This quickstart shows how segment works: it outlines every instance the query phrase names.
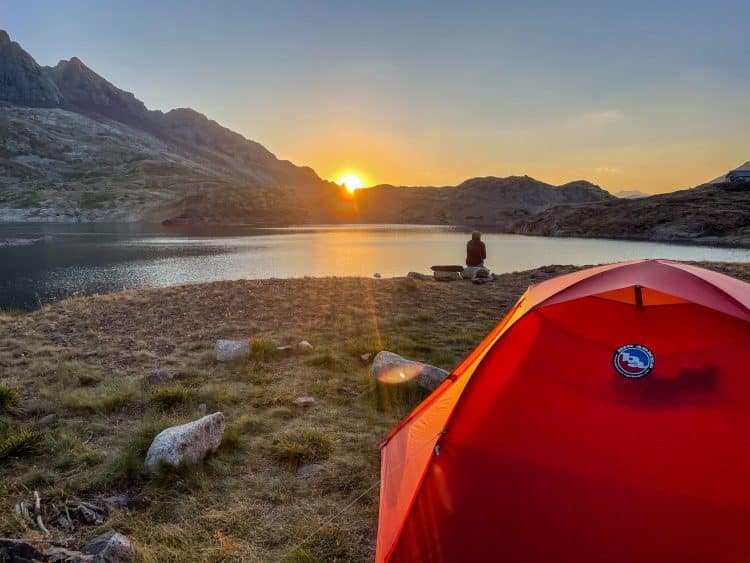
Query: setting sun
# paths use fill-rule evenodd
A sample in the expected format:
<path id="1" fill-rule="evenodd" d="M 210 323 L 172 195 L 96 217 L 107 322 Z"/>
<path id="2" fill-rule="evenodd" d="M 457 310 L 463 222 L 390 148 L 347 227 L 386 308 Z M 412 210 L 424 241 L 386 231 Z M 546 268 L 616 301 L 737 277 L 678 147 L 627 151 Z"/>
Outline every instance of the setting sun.
<path id="1" fill-rule="evenodd" d="M 337 184 L 344 186 L 350 193 L 354 193 L 358 189 L 364 187 L 364 182 L 360 176 L 356 174 L 346 174 L 342 176 L 337 180 Z"/>

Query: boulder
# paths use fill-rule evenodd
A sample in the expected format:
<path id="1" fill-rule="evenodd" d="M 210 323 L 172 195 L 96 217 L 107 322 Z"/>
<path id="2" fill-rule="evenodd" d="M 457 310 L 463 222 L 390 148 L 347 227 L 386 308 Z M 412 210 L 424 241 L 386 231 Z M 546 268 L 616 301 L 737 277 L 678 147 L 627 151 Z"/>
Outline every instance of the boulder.
<path id="1" fill-rule="evenodd" d="M 423 388 L 432 391 L 448 376 L 449 372 L 440 368 L 427 364 L 406 359 L 392 352 L 382 351 L 375 356 L 371 370 L 372 375 L 378 382 L 392 384 L 413 382 Z"/>
<path id="2" fill-rule="evenodd" d="M 326 470 L 325 466 L 321 464 L 310 464 L 300 467 L 297 471 L 297 476 L 304 478 L 312 477 L 316 475 L 321 472 Z"/>
<path id="3" fill-rule="evenodd" d="M 467 266 L 462 273 L 462 279 L 468 279 L 473 280 L 477 278 L 482 278 L 491 279 L 491 275 L 490 271 L 486 268 L 482 266 Z"/>
<path id="4" fill-rule="evenodd" d="M 377 272 L 373 274 L 373 277 L 377 279 L 380 279 L 382 277 L 380 273 L 378 272 Z"/>
<path id="5" fill-rule="evenodd" d="M 433 272 L 433 276 L 436 281 L 456 281 L 461 279 L 461 274 L 458 272 L 451 272 L 436 270 Z"/>
<path id="6" fill-rule="evenodd" d="M 158 473 L 162 464 L 177 466 L 181 464 L 194 464 L 200 461 L 208 454 L 217 450 L 220 446 L 225 427 L 224 413 L 218 412 L 186 424 L 165 429 L 155 437 L 148 451 L 145 461 L 146 468 L 153 474 Z"/>
<path id="7" fill-rule="evenodd" d="M 250 353 L 250 345 L 248 340 L 235 340 L 221 339 L 216 341 L 214 348 L 214 357 L 217 362 L 230 361 L 242 358 L 248 356 Z"/>
<path id="8" fill-rule="evenodd" d="M 93 556 L 93 561 L 97 563 L 129 563 L 135 560 L 135 552 L 128 538 L 117 532 L 112 530 L 104 534 L 95 538 L 84 546 L 82 550 L 82 554 Z"/>
<path id="9" fill-rule="evenodd" d="M 314 350 L 314 348 L 308 341 L 304 340 L 297 345 L 297 350 L 302 353 L 312 353 Z"/>

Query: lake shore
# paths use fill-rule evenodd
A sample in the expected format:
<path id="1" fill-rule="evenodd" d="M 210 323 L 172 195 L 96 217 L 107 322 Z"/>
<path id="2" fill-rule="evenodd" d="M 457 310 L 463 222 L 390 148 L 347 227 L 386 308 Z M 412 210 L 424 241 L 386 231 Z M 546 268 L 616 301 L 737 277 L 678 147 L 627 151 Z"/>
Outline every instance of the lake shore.
<path id="1" fill-rule="evenodd" d="M 0 536 L 42 540 L 35 525 L 14 514 L 14 505 L 38 489 L 53 537 L 71 538 L 69 546 L 76 548 L 107 529 L 116 529 L 130 537 L 142 561 L 234 560 L 257 561 L 373 560 L 377 524 L 379 461 L 378 441 L 425 395 L 415 390 L 403 392 L 373 387 L 362 355 L 386 349 L 451 370 L 496 325 L 529 285 L 579 268 L 571 266 L 548 266 L 499 276 L 496 281 L 479 286 L 466 282 L 443 283 L 405 279 L 319 278 L 227 281 L 174 287 L 132 290 L 104 295 L 66 299 L 25 314 L 0 314 L 0 439 L 25 430 L 35 436 L 32 450 L 0 460 Z M 217 411 L 224 412 L 228 425 L 220 451 L 201 465 L 157 478 L 146 477 L 142 459 L 154 435 L 164 428 Z M 103 523 L 79 524 L 66 531 L 51 515 L 68 500 L 104 503 L 119 497 L 121 508 L 110 508 Z M 250 339 L 252 352 L 246 360 L 217 364 L 212 357 L 213 343 L 220 338 Z M 704 263 L 708 267 L 750 281 L 750 264 Z M 311 354 L 278 352 L 277 346 L 291 345 L 307 339 L 315 348 Z M 323 466 L 314 477 L 298 476 L 299 468 L 313 464 Z M 16 394 L 16 401 L 3 402 L 3 387 Z M 311 407 L 294 403 L 299 397 L 314 397 Z M 147 382 L 156 373 L 161 384 Z"/>

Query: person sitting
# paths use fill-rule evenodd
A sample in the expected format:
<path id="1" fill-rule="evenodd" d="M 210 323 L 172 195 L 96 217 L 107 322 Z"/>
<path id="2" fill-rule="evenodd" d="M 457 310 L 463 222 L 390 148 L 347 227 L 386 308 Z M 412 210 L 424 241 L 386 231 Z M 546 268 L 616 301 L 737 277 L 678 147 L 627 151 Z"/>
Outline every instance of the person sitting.
<path id="1" fill-rule="evenodd" d="M 482 283 L 490 280 L 490 271 L 485 267 L 484 262 L 486 258 L 486 248 L 484 242 L 481 241 L 481 235 L 478 231 L 473 231 L 471 240 L 467 242 L 466 263 L 467 267 L 462 271 L 462 278 L 471 280 L 475 283 Z"/>
<path id="2" fill-rule="evenodd" d="M 483 267 L 486 256 L 486 248 L 484 242 L 481 241 L 481 233 L 477 231 L 473 231 L 471 240 L 467 242 L 467 248 L 466 265 L 470 267 Z"/>

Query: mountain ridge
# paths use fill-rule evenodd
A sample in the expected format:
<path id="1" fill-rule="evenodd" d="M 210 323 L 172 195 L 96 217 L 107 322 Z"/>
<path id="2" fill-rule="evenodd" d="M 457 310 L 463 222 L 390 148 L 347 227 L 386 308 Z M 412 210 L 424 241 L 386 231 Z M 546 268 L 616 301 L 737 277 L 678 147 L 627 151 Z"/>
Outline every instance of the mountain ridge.
<path id="1" fill-rule="evenodd" d="M 427 187 L 413 187 L 382 185 L 355 192 L 354 196 L 360 211 L 360 219 L 366 222 L 377 222 L 470 225 L 499 228 L 540 211 L 560 205 L 575 205 L 613 199 L 612 195 L 589 181 L 579 180 L 556 186 L 535 179 L 529 176 L 510 176 L 506 177 L 486 176 L 468 179 L 455 186 Z"/>
<path id="2" fill-rule="evenodd" d="M 149 109 L 132 93 L 119 89 L 75 57 L 61 60 L 54 66 L 42 66 L 4 31 L 0 30 L 0 173 L 0 219 L 70 221 L 183 219 L 188 222 L 233 222 L 256 223 L 328 220 L 337 206 L 341 188 L 318 177 L 313 169 L 279 159 L 261 144 L 236 133 L 191 108 L 179 108 L 164 112 Z"/>
<path id="3" fill-rule="evenodd" d="M 330 222 L 448 224 L 554 236 L 594 236 L 651 240 L 750 241 L 750 208 L 744 192 L 712 186 L 632 200 L 617 198 L 589 181 L 577 180 L 556 186 L 525 176 L 470 178 L 455 186 L 417 187 L 382 185 L 348 194 L 342 187 L 320 178 L 312 168 L 279 159 L 261 144 L 236 133 L 191 108 L 178 108 L 165 112 L 150 110 L 132 93 L 118 88 L 75 57 L 44 68 L 4 31 L 0 30 L 0 220 L 43 221 L 145 221 L 172 224 L 236 224 L 281 225 Z"/>

